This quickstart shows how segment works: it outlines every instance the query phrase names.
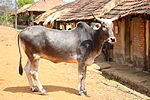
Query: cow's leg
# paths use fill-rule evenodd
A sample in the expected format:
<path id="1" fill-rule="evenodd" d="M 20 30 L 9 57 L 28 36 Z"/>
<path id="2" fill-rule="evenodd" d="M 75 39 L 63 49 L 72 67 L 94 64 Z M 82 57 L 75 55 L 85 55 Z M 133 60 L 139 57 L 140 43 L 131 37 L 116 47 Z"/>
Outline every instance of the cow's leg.
<path id="1" fill-rule="evenodd" d="M 78 67 L 79 80 L 78 87 L 80 96 L 81 95 L 87 95 L 87 91 L 85 90 L 85 86 L 84 82 L 86 77 L 86 66 L 83 66 L 79 64 Z"/>
<path id="2" fill-rule="evenodd" d="M 86 96 L 87 94 L 87 92 L 85 88 L 85 85 L 86 73 L 87 66 L 84 66 L 83 69 L 83 71 L 84 69 L 83 74 L 84 72 L 83 77 L 81 85 L 82 83 L 82 87 L 81 87 L 85 94 Z"/>
<path id="3" fill-rule="evenodd" d="M 37 59 L 32 60 L 31 63 L 31 71 L 30 72 L 38 88 L 41 93 L 42 94 L 46 94 L 46 91 L 41 84 L 38 77 L 38 69 L 39 59 L 35 58 Z"/>
<path id="4" fill-rule="evenodd" d="M 32 92 L 37 92 L 37 90 L 34 86 L 31 75 L 30 70 L 31 72 L 31 65 L 29 60 L 28 60 L 24 68 L 24 70 L 25 70 L 28 81 Z"/>

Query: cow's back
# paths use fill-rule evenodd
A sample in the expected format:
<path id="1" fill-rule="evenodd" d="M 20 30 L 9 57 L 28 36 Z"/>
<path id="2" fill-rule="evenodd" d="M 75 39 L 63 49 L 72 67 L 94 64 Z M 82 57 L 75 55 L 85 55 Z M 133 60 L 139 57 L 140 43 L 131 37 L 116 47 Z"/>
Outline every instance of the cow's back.
<path id="1" fill-rule="evenodd" d="M 65 61 L 71 62 L 75 62 L 77 56 L 76 49 L 79 44 L 78 43 L 78 39 L 76 35 L 71 31 L 62 31 L 53 29 L 49 29 L 45 27 L 41 26 L 32 26 L 27 28 L 23 31 L 20 34 L 20 38 L 24 46 L 25 52 L 31 53 L 33 54 L 37 54 L 41 56 L 41 58 L 49 59 L 50 60 L 54 62 L 67 62 Z"/>

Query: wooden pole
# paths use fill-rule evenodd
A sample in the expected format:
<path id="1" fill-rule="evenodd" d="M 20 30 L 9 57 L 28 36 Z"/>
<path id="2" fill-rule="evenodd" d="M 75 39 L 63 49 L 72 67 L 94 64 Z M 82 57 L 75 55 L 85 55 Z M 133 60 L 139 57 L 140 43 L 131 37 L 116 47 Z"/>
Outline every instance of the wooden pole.
<path id="1" fill-rule="evenodd" d="M 149 20 L 146 20 L 146 33 L 145 31 L 146 37 L 146 66 L 145 70 L 148 71 L 150 71 L 150 60 L 149 62 L 150 58 L 150 24 Z"/>
<path id="2" fill-rule="evenodd" d="M 34 23 L 33 12 L 31 11 L 30 13 L 32 26 L 34 25 Z"/>

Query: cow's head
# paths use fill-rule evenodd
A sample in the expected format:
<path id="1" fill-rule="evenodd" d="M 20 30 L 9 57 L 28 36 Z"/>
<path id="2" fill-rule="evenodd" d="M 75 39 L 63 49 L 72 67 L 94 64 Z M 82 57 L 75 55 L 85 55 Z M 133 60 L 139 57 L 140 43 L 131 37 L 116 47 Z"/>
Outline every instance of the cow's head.
<path id="1" fill-rule="evenodd" d="M 108 19 L 98 18 L 93 15 L 94 17 L 99 23 L 96 23 L 93 28 L 94 30 L 98 30 L 100 33 L 101 37 L 103 37 L 104 41 L 108 41 L 108 42 L 112 43 L 116 42 L 116 38 L 114 37 L 113 30 L 113 23 L 111 19 Z"/>

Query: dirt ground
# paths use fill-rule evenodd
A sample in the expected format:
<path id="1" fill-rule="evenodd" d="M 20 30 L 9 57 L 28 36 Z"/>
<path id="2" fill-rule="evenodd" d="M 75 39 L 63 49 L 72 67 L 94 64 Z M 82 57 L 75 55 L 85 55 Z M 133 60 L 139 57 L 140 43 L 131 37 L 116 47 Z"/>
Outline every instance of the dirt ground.
<path id="1" fill-rule="evenodd" d="M 39 92 L 34 93 L 30 91 L 28 82 L 25 73 L 23 73 L 23 76 L 20 76 L 18 72 L 18 66 L 19 56 L 17 44 L 17 32 L 15 29 L 7 27 L 1 26 L 0 27 L 0 100 L 150 100 L 147 96 L 144 95 L 134 91 L 112 80 L 109 80 L 105 78 L 101 75 L 101 72 L 96 72 L 95 69 L 100 67 L 102 66 L 98 66 L 95 64 L 93 65 L 88 67 L 86 83 L 86 88 L 88 92 L 88 96 L 79 96 L 78 94 L 77 87 L 78 77 L 77 68 L 77 64 L 73 64 L 63 63 L 55 64 L 51 62 L 46 60 L 40 60 L 39 77 L 41 82 L 44 87 L 47 91 L 48 95 L 42 95 L 41 96 Z M 27 59 L 25 55 L 23 57 L 23 65 L 25 65 Z"/>

